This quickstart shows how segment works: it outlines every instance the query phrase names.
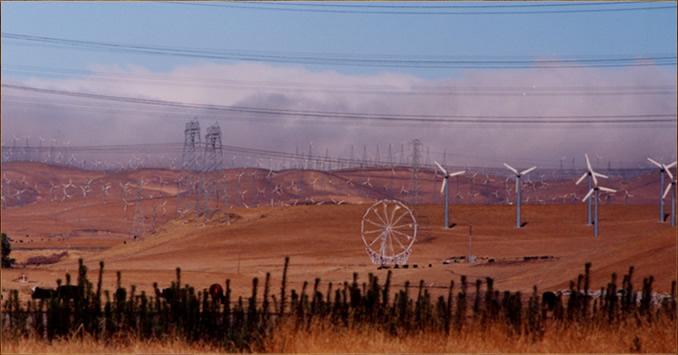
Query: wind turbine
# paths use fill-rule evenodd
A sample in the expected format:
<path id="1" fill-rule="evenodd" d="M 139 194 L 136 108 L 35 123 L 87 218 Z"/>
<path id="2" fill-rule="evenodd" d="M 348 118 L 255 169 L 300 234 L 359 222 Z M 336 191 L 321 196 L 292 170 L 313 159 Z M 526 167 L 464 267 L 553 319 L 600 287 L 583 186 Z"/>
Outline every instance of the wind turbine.
<path id="1" fill-rule="evenodd" d="M 450 176 L 454 177 L 465 173 L 465 170 L 460 171 L 450 174 L 436 161 L 434 162 L 437 166 L 443 173 L 444 177 L 441 187 L 440 194 L 444 191 L 445 197 L 444 196 L 445 215 L 444 224 L 445 228 L 450 228 L 449 219 L 449 187 L 448 180 Z"/>
<path id="2" fill-rule="evenodd" d="M 654 160 L 648 157 L 647 160 L 651 163 L 659 168 L 661 181 L 660 184 L 660 197 L 659 201 L 660 211 L 660 222 L 664 222 L 664 175 L 667 171 L 669 169 L 676 165 L 676 161 L 668 165 L 665 165 Z"/>
<path id="3" fill-rule="evenodd" d="M 675 191 L 676 184 L 676 180 L 672 174 L 670 170 L 670 166 L 677 164 L 675 162 L 669 166 L 662 164 L 666 173 L 669 177 L 671 181 L 667 185 L 662 197 L 662 200 L 666 198 L 668 193 L 671 192 L 671 214 L 670 218 L 671 222 L 671 226 L 674 227 L 676 222 L 675 214 L 676 204 L 676 189 Z"/>
<path id="4" fill-rule="evenodd" d="M 600 190 L 612 193 L 616 192 L 616 190 L 609 188 L 598 186 L 598 182 L 596 176 L 599 175 L 591 170 L 590 164 L 588 164 L 589 170 L 590 170 L 592 179 L 593 179 L 594 185 L 588 192 L 582 200 L 582 202 L 588 200 L 590 201 L 591 196 L 594 195 L 595 201 L 595 209 L 594 222 L 593 220 L 594 226 L 594 236 L 598 237 L 598 228 L 599 222 L 598 216 L 599 194 L 599 190 Z M 588 156 L 587 158 L 587 164 L 588 162 Z"/>
<path id="5" fill-rule="evenodd" d="M 64 197 L 63 195 L 62 201 L 64 201 L 66 199 L 71 199 L 72 197 L 73 196 L 69 195 L 67 191 L 69 187 L 72 187 L 76 186 L 72 184 L 72 180 L 69 178 L 69 183 L 64 185 L 63 186 L 63 191 Z"/>
<path id="6" fill-rule="evenodd" d="M 528 169 L 524 170 L 520 172 L 506 163 L 503 164 L 515 174 L 516 180 L 517 205 L 516 226 L 517 228 L 521 228 L 521 189 L 520 180 L 521 176 L 525 175 L 534 170 L 537 166 L 534 166 Z"/>
<path id="7" fill-rule="evenodd" d="M 106 202 L 106 198 L 108 194 L 108 190 L 110 189 L 112 185 L 110 183 L 106 183 L 106 184 L 102 186 L 103 199 L 104 205 Z"/>
<path id="8" fill-rule="evenodd" d="M 589 191 L 593 188 L 592 181 L 596 181 L 597 186 L 597 181 L 596 176 L 603 178 L 609 178 L 607 176 L 593 171 L 590 161 L 587 154 L 585 152 L 585 158 L 587 166 L 587 172 L 582 175 L 575 183 L 577 185 L 582 182 L 584 178 L 588 177 L 588 189 Z M 587 221 L 587 225 L 592 225 L 592 203 L 590 199 L 588 202 L 587 214 L 588 213 Z M 584 201 L 584 199 L 581 200 Z"/>

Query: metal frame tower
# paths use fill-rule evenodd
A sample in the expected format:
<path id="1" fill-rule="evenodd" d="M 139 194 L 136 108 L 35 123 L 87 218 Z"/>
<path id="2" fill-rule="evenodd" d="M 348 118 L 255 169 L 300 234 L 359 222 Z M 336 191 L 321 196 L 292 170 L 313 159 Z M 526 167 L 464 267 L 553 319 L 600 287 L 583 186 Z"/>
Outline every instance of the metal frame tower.
<path id="1" fill-rule="evenodd" d="M 418 171 L 420 166 L 421 156 L 421 148 L 422 144 L 419 139 L 415 139 L 411 142 L 413 147 L 411 160 L 412 164 L 413 178 L 413 191 L 414 199 L 413 203 L 415 206 L 415 212 L 418 208 L 416 207 L 419 203 L 418 176 Z M 417 216 L 417 213 L 414 214 Z"/>
<path id="2" fill-rule="evenodd" d="M 212 214 L 220 210 L 219 203 L 219 177 L 216 175 L 218 170 L 222 169 L 223 163 L 223 153 L 222 148 L 221 129 L 216 121 L 213 125 L 208 127 L 206 131 L 202 180 L 203 204 L 203 209 L 205 217 L 205 222 L 207 222 Z M 210 201 L 214 201 L 214 208 L 210 208 Z"/>
<path id="3" fill-rule="evenodd" d="M 200 152 L 198 148 L 201 144 L 200 127 L 199 123 L 196 118 L 186 123 L 184 132 L 185 138 L 182 156 L 182 174 L 178 181 L 177 204 L 177 218 L 181 209 L 181 214 L 188 214 L 194 205 L 192 198 L 198 201 L 198 192 L 196 189 L 196 177 L 195 172 L 200 170 Z"/>
<path id="4" fill-rule="evenodd" d="M 141 203 L 143 199 L 143 179 L 137 182 L 137 196 L 136 200 L 135 207 L 134 217 L 130 233 L 130 237 L 134 239 L 135 238 L 142 235 L 145 231 L 145 219 L 142 208 Z"/>

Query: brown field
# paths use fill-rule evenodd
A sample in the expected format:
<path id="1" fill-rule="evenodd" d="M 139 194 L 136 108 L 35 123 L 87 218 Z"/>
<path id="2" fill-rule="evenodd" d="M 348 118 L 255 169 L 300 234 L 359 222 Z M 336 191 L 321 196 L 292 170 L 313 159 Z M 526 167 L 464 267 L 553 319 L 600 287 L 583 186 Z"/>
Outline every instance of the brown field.
<path id="1" fill-rule="evenodd" d="M 249 295 L 252 277 L 262 278 L 270 271 L 274 285 L 280 280 L 285 255 L 291 257 L 289 278 L 292 288 L 300 288 L 303 282 L 321 278 L 323 283 L 349 281 L 355 271 L 366 282 L 368 273 L 385 276 L 385 272 L 370 264 L 360 234 L 360 219 L 371 202 L 380 198 L 377 186 L 371 189 L 360 183 L 370 177 L 372 185 L 387 184 L 392 170 L 356 170 L 328 173 L 312 171 L 286 171 L 276 174 L 270 184 L 287 185 L 273 206 L 252 208 L 236 207 L 230 209 L 232 225 L 225 225 L 223 211 L 205 225 L 192 219 L 173 221 L 178 172 L 154 169 L 108 173 L 51 166 L 37 163 L 7 163 L 3 171 L 16 185 L 23 175 L 33 186 L 27 193 L 23 206 L 12 206 L 2 211 L 2 230 L 12 238 L 13 255 L 19 266 L 2 272 L 2 293 L 17 287 L 25 298 L 33 286 L 54 287 L 67 271 L 75 276 L 78 258 L 83 257 L 93 279 L 100 260 L 105 261 L 104 288 L 114 289 L 116 271 L 122 271 L 122 286 L 136 285 L 137 289 L 151 292 L 153 281 L 166 288 L 175 277 L 175 267 L 182 268 L 182 280 L 200 289 L 231 279 L 235 295 Z M 393 279 L 396 288 L 408 280 L 414 284 L 423 279 L 434 294 L 445 291 L 451 280 L 465 274 L 472 283 L 478 278 L 493 277 L 496 289 L 529 292 L 534 284 L 541 290 L 563 289 L 583 271 L 585 262 L 592 262 L 592 288 L 605 286 L 613 272 L 621 275 L 634 265 L 635 284 L 639 286 L 644 276 L 655 275 L 655 291 L 668 292 L 672 281 L 676 279 L 676 230 L 667 223 L 658 223 L 656 205 L 625 204 L 619 199 L 600 205 L 600 237 L 593 237 L 592 227 L 586 225 L 586 204 L 525 204 L 521 212 L 525 228 L 515 229 L 515 206 L 500 204 L 451 205 L 451 222 L 457 225 L 449 229 L 442 228 L 443 208 L 441 204 L 421 206 L 431 229 L 415 243 L 408 263 L 419 267 L 394 270 Z M 156 205 L 157 228 L 133 241 L 129 237 L 135 206 L 130 204 L 125 218 L 119 183 L 145 177 L 143 209 L 146 229 L 150 229 L 152 204 Z M 655 175 L 608 183 L 613 187 L 628 186 L 638 201 L 651 200 L 659 182 Z M 77 185 L 94 178 L 86 206 L 73 187 L 73 199 L 61 202 L 62 190 L 57 188 L 57 201 L 50 201 L 50 182 L 66 184 L 70 178 Z M 287 186 L 304 180 L 315 201 L 344 200 L 344 204 L 284 206 L 300 198 Z M 477 264 L 454 263 L 443 265 L 445 259 L 468 254 L 469 223 L 473 224 L 473 253 L 480 259 Z M 571 181 L 554 182 L 547 188 L 534 188 L 540 193 L 566 194 L 568 190 L 583 191 Z M 267 170 L 248 169 L 241 185 L 264 186 Z M 22 265 L 32 257 L 65 253 L 59 262 L 46 265 Z M 440 177 L 422 183 L 423 195 L 437 193 Z M 102 183 L 113 183 L 107 203 L 103 203 Z M 524 256 L 550 256 L 554 258 L 524 261 Z M 402 169 L 395 171 L 404 183 L 409 172 Z M 228 170 L 229 188 L 238 171 Z M 166 200 L 167 204 L 164 217 L 158 206 Z M 494 184 L 505 185 L 504 178 L 494 178 Z M 161 189 L 157 180 L 161 175 L 166 183 Z M 469 190 L 468 181 L 462 181 L 462 191 Z M 29 282 L 18 282 L 23 273 Z M 337 181 L 345 181 L 344 187 L 339 189 Z"/>
<path id="2" fill-rule="evenodd" d="M 22 175 L 34 186 L 26 187 L 23 201 L 12 201 L 2 212 L 2 230 L 12 238 L 12 257 L 17 258 L 17 268 L 2 270 L 2 293 L 4 299 L 10 289 L 20 289 L 21 299 L 29 299 L 32 286 L 52 287 L 69 272 L 75 280 L 78 258 L 83 258 L 90 271 L 90 280 L 95 279 L 99 261 L 105 261 L 104 289 L 114 290 L 117 270 L 122 272 L 122 286 L 151 293 L 154 281 L 165 288 L 176 278 L 175 267 L 182 268 L 182 281 L 201 289 L 230 278 L 234 296 L 250 296 L 253 277 L 263 279 L 270 271 L 274 289 L 279 285 L 285 256 L 291 256 L 287 287 L 299 290 L 304 282 L 322 278 L 321 287 L 351 280 L 355 271 L 364 282 L 372 272 L 383 280 L 386 272 L 369 263 L 360 234 L 361 217 L 372 202 L 389 196 L 379 186 L 395 185 L 394 190 L 411 189 L 408 169 L 356 169 L 331 172 L 282 171 L 267 180 L 267 170 L 243 169 L 226 171 L 232 203 L 241 205 L 230 208 L 231 224 L 227 226 L 223 209 L 205 224 L 193 218 L 174 220 L 179 172 L 163 170 L 139 170 L 116 173 L 95 172 L 31 163 L 8 163 L 2 167 L 16 190 Z M 592 261 L 591 288 L 605 287 L 612 273 L 623 275 L 634 265 L 634 287 L 639 290 L 643 276 L 655 275 L 654 290 L 667 293 L 676 277 L 676 229 L 658 221 L 657 205 L 651 204 L 658 189 L 658 178 L 653 174 L 630 179 L 614 179 L 605 185 L 627 190 L 634 195 L 633 205 L 621 197 L 606 197 L 600 207 L 600 236 L 595 238 L 586 221 L 586 204 L 553 199 L 551 204 L 523 204 L 522 215 L 525 228 L 515 229 L 515 206 L 505 204 L 506 195 L 490 193 L 494 189 L 514 198 L 510 191 L 514 184 L 501 177 L 485 177 L 486 185 L 475 182 L 475 204 L 469 204 L 473 192 L 470 177 L 460 180 L 461 204 L 451 206 L 451 229 L 442 228 L 443 208 L 438 190 L 441 177 L 422 173 L 422 198 L 435 204 L 421 205 L 424 231 L 414 245 L 408 269 L 393 269 L 394 293 L 408 280 L 415 286 L 422 279 L 434 297 L 446 293 L 449 282 L 465 274 L 470 282 L 488 277 L 495 279 L 495 289 L 530 293 L 534 284 L 542 291 L 564 289 Z M 482 352 L 550 353 L 555 352 L 632 352 L 636 336 L 642 344 L 641 352 L 666 353 L 676 349 L 675 323 L 654 325 L 626 325 L 613 329 L 602 327 L 584 329 L 547 326 L 543 341 L 533 343 L 523 337 L 508 338 L 504 328 L 493 330 L 470 329 L 452 337 L 422 334 L 396 339 L 377 329 L 348 329 L 337 334 L 320 324 L 303 333 L 284 326 L 265 345 L 266 352 Z M 181 340 L 141 341 L 126 337 L 105 345 L 90 339 L 59 340 L 51 343 L 30 339 L 2 339 L 2 353 L 136 353 L 219 352 L 207 344 L 187 344 Z M 124 212 L 119 183 L 132 182 L 129 195 L 136 196 L 135 179 L 145 177 L 142 206 L 146 231 L 152 228 L 152 208 L 156 206 L 156 228 L 134 240 L 129 237 L 136 207 L 132 202 Z M 546 181 L 525 184 L 524 193 L 535 201 L 546 201 L 549 195 L 585 194 L 585 187 L 573 185 L 573 181 Z M 70 191 L 73 197 L 61 202 L 61 187 L 50 191 L 50 183 L 65 184 L 71 179 L 75 185 L 94 179 L 86 206 L 77 186 Z M 240 186 L 256 192 L 268 187 L 269 194 L 238 201 L 233 190 L 239 173 L 245 171 Z M 442 263 L 451 257 L 468 255 L 469 226 L 473 224 L 473 253 L 480 260 L 477 264 Z M 105 204 L 100 187 L 105 183 L 113 184 Z M 277 196 L 269 192 L 278 184 L 284 187 Z M 550 258 L 526 261 L 525 256 L 545 256 Z M 241 202 L 262 206 L 248 209 Z M 407 199 L 407 193 L 398 193 L 395 197 Z M 159 206 L 166 201 L 164 214 Z M 323 201 L 332 204 L 314 205 Z"/>

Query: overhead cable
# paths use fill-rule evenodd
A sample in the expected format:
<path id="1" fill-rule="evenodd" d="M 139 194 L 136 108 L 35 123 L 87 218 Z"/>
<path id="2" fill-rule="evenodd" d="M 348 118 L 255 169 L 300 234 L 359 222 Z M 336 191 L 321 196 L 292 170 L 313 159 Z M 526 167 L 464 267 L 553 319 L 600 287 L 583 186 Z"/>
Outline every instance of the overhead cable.
<path id="1" fill-rule="evenodd" d="M 570 56 L 560 59 L 547 59 L 492 57 L 483 58 L 439 56 L 383 56 L 336 54 L 259 51 L 226 50 L 174 47 L 97 41 L 93 41 L 10 33 L 4 32 L 0 34 L 7 44 L 11 44 L 15 41 L 53 45 L 60 47 L 70 47 L 98 51 L 212 59 L 219 60 L 233 60 L 263 62 L 375 67 L 444 68 L 471 69 L 524 69 L 533 68 L 544 69 L 567 68 L 608 67 L 662 66 L 672 66 L 677 64 L 676 53 L 637 56 L 633 55 Z"/>
<path id="2" fill-rule="evenodd" d="M 454 123 L 483 124 L 527 124 L 531 125 L 574 124 L 626 124 L 676 122 L 676 113 L 654 113 L 611 115 L 545 115 L 523 116 L 483 115 L 427 115 L 423 114 L 409 115 L 386 113 L 309 111 L 303 110 L 289 110 L 260 107 L 214 105 L 140 98 L 50 89 L 3 83 L 2 88 L 21 90 L 25 91 L 73 97 L 167 107 L 194 109 L 222 112 L 231 112 L 275 116 L 313 118 L 319 120 L 358 121 L 371 121 L 392 122 L 449 124 Z"/>

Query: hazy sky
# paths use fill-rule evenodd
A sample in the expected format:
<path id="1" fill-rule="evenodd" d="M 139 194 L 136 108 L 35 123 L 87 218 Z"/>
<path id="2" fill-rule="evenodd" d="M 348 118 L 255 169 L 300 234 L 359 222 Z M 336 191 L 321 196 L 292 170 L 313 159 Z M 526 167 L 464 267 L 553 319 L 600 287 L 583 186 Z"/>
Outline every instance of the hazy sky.
<path id="1" fill-rule="evenodd" d="M 431 159 L 441 159 L 444 150 L 449 164 L 494 166 L 506 162 L 556 167 L 562 158 L 583 164 L 583 153 L 626 166 L 640 166 L 647 155 L 674 161 L 676 154 L 676 2 L 613 2 L 373 2 L 301 3 L 27 2 L 2 2 L 2 143 L 11 146 L 14 137 L 23 144 L 27 135 L 36 146 L 39 138 L 69 140 L 72 145 L 99 145 L 183 142 L 184 123 L 196 116 L 204 128 L 218 121 L 226 145 L 291 152 L 312 142 L 316 153 L 348 156 L 352 145 L 361 156 L 364 144 L 373 156 L 378 143 L 384 160 L 389 143 L 398 154 L 402 145 L 418 137 L 430 151 Z"/>

